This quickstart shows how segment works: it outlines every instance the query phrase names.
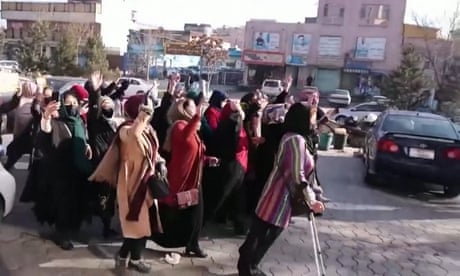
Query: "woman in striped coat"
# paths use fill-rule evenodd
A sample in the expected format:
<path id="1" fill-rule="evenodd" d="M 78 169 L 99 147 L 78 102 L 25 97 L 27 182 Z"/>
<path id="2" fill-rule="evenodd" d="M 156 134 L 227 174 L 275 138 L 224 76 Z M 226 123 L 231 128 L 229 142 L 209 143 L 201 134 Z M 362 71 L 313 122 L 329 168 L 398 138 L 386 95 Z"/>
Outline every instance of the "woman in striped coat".
<path id="1" fill-rule="evenodd" d="M 291 216 L 290 191 L 293 185 L 304 185 L 307 193 L 313 213 L 322 213 L 324 210 L 324 206 L 321 202 L 316 200 L 312 187 L 308 184 L 310 181 L 309 177 L 314 169 L 314 157 L 309 153 L 306 138 L 310 132 L 310 109 L 306 106 L 300 103 L 292 105 L 286 115 L 284 123 L 285 133 L 281 140 L 275 160 L 275 164 L 265 186 L 255 212 L 250 231 L 245 241 L 239 250 L 240 256 L 238 263 L 239 276 L 266 275 L 258 269 L 258 265 L 268 250 L 281 233 L 289 224 Z"/>

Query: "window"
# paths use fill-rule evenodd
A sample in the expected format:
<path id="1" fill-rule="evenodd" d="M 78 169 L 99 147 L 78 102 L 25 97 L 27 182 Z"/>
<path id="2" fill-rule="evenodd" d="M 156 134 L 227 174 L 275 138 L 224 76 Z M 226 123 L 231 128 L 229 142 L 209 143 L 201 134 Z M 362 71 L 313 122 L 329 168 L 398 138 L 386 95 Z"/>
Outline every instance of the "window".
<path id="1" fill-rule="evenodd" d="M 378 104 L 362 104 L 357 106 L 353 109 L 356 111 L 360 111 L 359 112 L 363 111 L 378 112 L 382 112 L 388 108 L 384 105 Z"/>
<path id="2" fill-rule="evenodd" d="M 130 84 L 135 85 L 140 85 L 140 82 L 134 79 L 130 79 Z"/>
<path id="3" fill-rule="evenodd" d="M 361 25 L 387 25 L 389 20 L 390 14 L 390 6 L 388 5 L 370 4 L 366 4 L 361 6 L 360 13 Z"/>
<path id="4" fill-rule="evenodd" d="M 329 4 L 325 4 L 323 10 L 323 16 L 326 17 L 328 16 Z"/>
<path id="5" fill-rule="evenodd" d="M 457 131 L 453 126 L 447 119 L 431 118 L 422 116 L 412 115 L 390 115 L 385 118 L 382 127 L 382 131 L 391 132 L 400 132 L 408 134 L 436 137 L 450 139 L 458 139 Z"/>
<path id="6" fill-rule="evenodd" d="M 339 17 L 343 18 L 345 13 L 345 8 L 340 8 L 339 11 Z"/>

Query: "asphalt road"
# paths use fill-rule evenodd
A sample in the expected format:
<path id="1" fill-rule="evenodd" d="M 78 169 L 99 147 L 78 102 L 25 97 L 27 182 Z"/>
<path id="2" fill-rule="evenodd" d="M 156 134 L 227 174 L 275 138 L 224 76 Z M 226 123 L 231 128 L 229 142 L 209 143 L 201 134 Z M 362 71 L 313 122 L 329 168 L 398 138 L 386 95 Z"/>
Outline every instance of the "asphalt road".
<path id="1" fill-rule="evenodd" d="M 320 178 L 327 196 L 332 199 L 325 216 L 318 221 L 319 236 L 325 257 L 328 275 L 354 276 L 359 275 L 418 275 L 422 276 L 459 275 L 460 267 L 460 199 L 445 200 L 432 193 L 414 194 L 402 184 L 388 186 L 384 189 L 375 189 L 363 183 L 362 161 L 349 149 L 344 152 L 330 151 L 321 153 L 318 166 Z M 24 276 L 37 275 L 114 275 L 112 257 L 120 244 L 118 240 L 104 241 L 100 235 L 100 222 L 95 218 L 93 225 L 84 227 L 74 250 L 70 252 L 61 251 L 53 242 L 46 239 L 50 232 L 49 228 L 37 224 L 28 204 L 17 203 L 12 213 L 0 227 L 0 276 L 19 275 Z M 225 227 L 211 226 L 204 231 L 208 234 L 201 241 L 202 246 L 211 256 L 205 260 L 182 258 L 179 265 L 173 266 L 166 264 L 162 260 L 166 251 L 151 243 L 145 257 L 153 263 L 153 275 L 236 275 L 237 249 L 243 238 L 231 236 L 231 230 Z M 305 218 L 294 218 L 295 223 L 288 228 L 270 250 L 263 262 L 262 269 L 269 275 L 316 275 L 308 223 Z M 22 190 L 27 173 L 25 163 L 19 163 L 13 173 L 17 181 L 19 194 Z M 20 162 L 27 162 L 26 157 Z"/>

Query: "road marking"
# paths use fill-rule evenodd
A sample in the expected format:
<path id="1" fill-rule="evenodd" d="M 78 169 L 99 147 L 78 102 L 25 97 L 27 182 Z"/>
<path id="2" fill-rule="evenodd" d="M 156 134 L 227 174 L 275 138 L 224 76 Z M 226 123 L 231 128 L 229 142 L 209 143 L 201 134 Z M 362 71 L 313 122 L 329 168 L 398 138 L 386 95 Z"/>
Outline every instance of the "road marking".
<path id="1" fill-rule="evenodd" d="M 345 203 L 334 202 L 326 204 L 328 209 L 339 210 L 346 210 L 367 211 L 395 211 L 400 209 L 402 209 L 397 207 L 391 206 L 375 205 L 357 204 Z"/>
<path id="2" fill-rule="evenodd" d="M 55 259 L 49 262 L 40 264 L 39 265 L 40 268 L 66 268 L 87 269 L 113 269 L 115 265 L 114 259 L 107 259 L 85 258 L 71 258 L 69 259 Z"/>

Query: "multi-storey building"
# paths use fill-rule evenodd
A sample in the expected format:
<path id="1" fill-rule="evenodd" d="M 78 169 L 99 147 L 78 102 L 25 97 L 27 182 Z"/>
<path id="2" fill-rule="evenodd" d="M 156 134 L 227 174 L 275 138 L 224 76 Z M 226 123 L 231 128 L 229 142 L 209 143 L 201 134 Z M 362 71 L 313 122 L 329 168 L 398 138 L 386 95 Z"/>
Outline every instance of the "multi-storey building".
<path id="1" fill-rule="evenodd" d="M 214 36 L 221 38 L 224 41 L 228 43 L 233 47 L 243 47 L 244 45 L 245 28 L 243 27 L 232 27 L 222 26 L 224 27 L 214 29 L 213 33 L 213 37 Z"/>
<path id="2" fill-rule="evenodd" d="M 14 44 L 23 39 L 28 34 L 28 29 L 33 23 L 38 21 L 49 22 L 53 31 L 50 33 L 47 50 L 51 54 L 59 38 L 65 30 L 67 25 L 79 26 L 82 36 L 86 33 L 93 33 L 101 35 L 105 45 L 113 50 L 118 48 L 118 52 L 124 52 L 126 49 L 126 39 L 131 21 L 129 8 L 124 0 L 69 0 L 65 3 L 59 2 L 11 2 L 2 1 L 1 11 L 2 19 L 7 20 L 6 35 L 6 40 L 7 44 Z"/>
<path id="3" fill-rule="evenodd" d="M 300 87 L 304 85 L 308 76 L 313 76 L 314 84 L 322 90 L 329 90 L 340 88 L 362 91 L 373 86 L 373 80 L 397 67 L 400 62 L 403 39 L 403 23 L 405 11 L 406 1 L 380 0 L 319 0 L 317 18 L 306 18 L 304 23 L 280 23 L 275 21 L 255 20 L 247 22 L 245 32 L 244 52 L 242 58 L 247 67 L 245 77 L 245 83 L 258 85 L 267 77 L 283 78 L 287 75 L 291 75 L 294 79 L 296 85 Z"/>

